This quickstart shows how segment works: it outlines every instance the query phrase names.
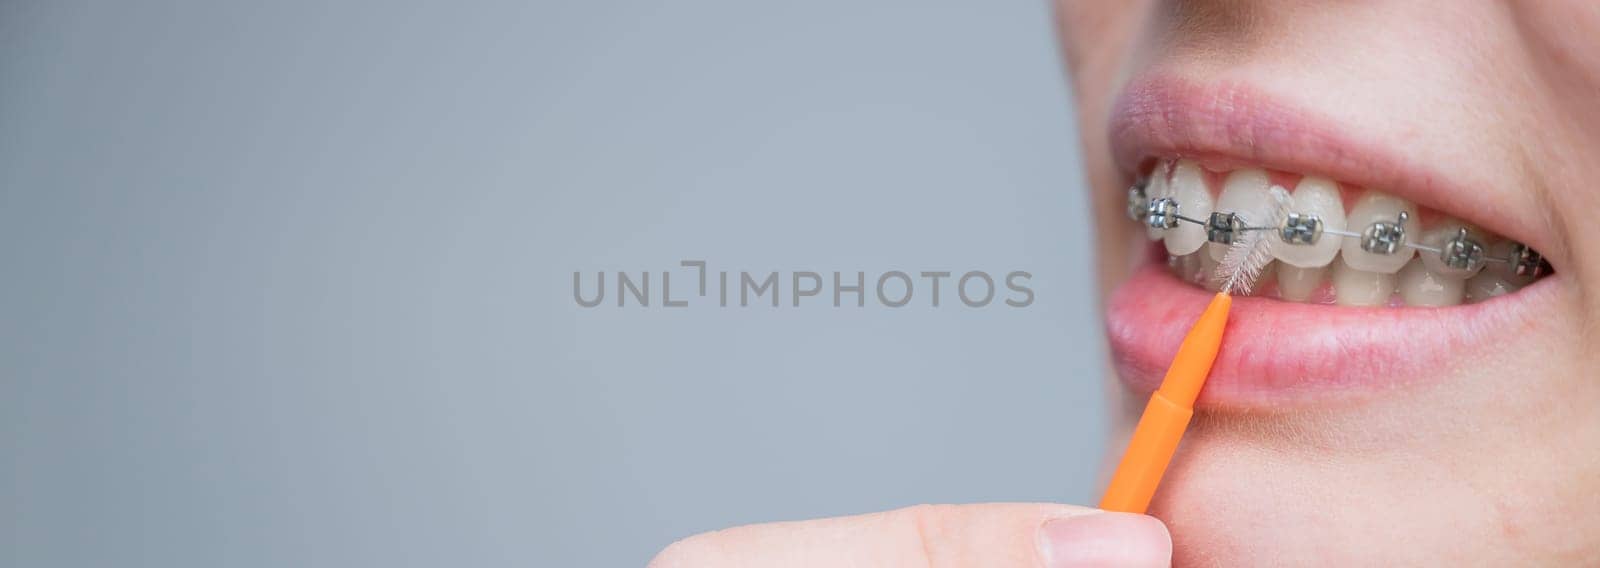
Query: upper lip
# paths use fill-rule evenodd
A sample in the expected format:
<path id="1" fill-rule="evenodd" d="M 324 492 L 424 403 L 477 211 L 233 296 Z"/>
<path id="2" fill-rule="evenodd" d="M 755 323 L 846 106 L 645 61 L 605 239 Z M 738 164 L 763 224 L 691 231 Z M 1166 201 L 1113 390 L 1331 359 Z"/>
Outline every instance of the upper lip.
<path id="1" fill-rule="evenodd" d="M 1521 209 L 1494 202 L 1490 192 L 1474 191 L 1433 166 L 1405 159 L 1382 141 L 1361 138 L 1342 130 L 1337 119 L 1311 109 L 1299 108 L 1248 84 L 1227 82 L 1200 84 L 1167 75 L 1137 78 L 1126 87 L 1114 106 L 1109 125 L 1111 151 L 1117 166 L 1130 180 L 1140 168 L 1153 159 L 1176 156 L 1197 158 L 1228 165 L 1260 167 L 1331 178 L 1349 185 L 1379 189 L 1423 206 L 1446 213 L 1544 252 L 1559 249 L 1546 233 L 1527 230 L 1540 224 Z"/>
<path id="2" fill-rule="evenodd" d="M 1525 332 L 1541 324 L 1538 315 L 1552 308 L 1552 277 L 1512 295 L 1477 304 L 1445 308 L 1332 308 L 1257 298 L 1237 298 L 1221 350 L 1199 402 L 1204 405 L 1253 406 L 1328 395 L 1446 375 L 1450 366 L 1462 362 L 1461 353 L 1490 352 L 1503 331 Z M 1128 178 L 1153 159 L 1181 156 L 1232 165 L 1260 167 L 1323 176 L 1358 186 L 1377 188 L 1543 250 L 1551 236 L 1527 229 L 1541 225 L 1518 216 L 1517 209 L 1497 205 L 1488 195 L 1451 180 L 1426 165 L 1407 160 L 1380 141 L 1362 140 L 1340 129 L 1337 120 L 1311 110 L 1296 108 L 1245 84 L 1197 84 L 1169 77 L 1144 77 L 1131 82 L 1115 106 L 1109 125 L 1113 158 Z M 1208 293 L 1181 283 L 1154 266 L 1146 266 L 1113 294 L 1107 312 L 1108 333 L 1120 378 L 1140 390 L 1153 391 L 1183 336 L 1208 301 Z"/>

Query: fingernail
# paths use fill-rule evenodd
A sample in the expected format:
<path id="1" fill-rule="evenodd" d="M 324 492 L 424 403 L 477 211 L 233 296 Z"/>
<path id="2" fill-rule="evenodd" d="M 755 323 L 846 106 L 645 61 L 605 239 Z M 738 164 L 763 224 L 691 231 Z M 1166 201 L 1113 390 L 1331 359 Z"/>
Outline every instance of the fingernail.
<path id="1" fill-rule="evenodd" d="M 1116 566 L 1144 567 L 1151 566 L 1165 567 L 1171 564 L 1171 539 L 1165 527 L 1157 518 L 1144 515 L 1124 513 L 1098 512 L 1047 521 L 1040 529 L 1038 544 L 1042 564 L 1048 568 Z"/>

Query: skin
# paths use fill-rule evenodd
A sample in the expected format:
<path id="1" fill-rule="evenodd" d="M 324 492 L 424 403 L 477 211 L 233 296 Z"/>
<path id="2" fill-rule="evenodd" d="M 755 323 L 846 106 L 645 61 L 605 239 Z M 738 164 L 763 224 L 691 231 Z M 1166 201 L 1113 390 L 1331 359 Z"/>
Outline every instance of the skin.
<path id="1" fill-rule="evenodd" d="M 1104 566 L 1137 567 L 1166 566 L 1170 557 L 1170 539 L 1160 522 L 1149 516 L 1102 512 L 1082 507 L 1047 504 L 984 504 L 980 505 L 924 505 L 880 513 L 839 518 L 745 526 L 695 536 L 670 545 L 651 562 L 651 568 L 792 567 L 831 566 L 891 566 L 930 567 L 980 566 L 999 568 L 1019 568 L 1073 566 Z"/>
<path id="2" fill-rule="evenodd" d="M 1063 505 L 924 506 L 865 516 L 743 527 L 692 537 L 664 550 L 653 566 L 915 565 L 1054 566 L 1099 561 L 1181 565 L 1584 565 L 1600 554 L 1600 415 L 1600 242 L 1589 219 L 1600 207 L 1600 5 L 1583 0 L 1536 2 L 1315 2 L 1271 0 L 1098 2 L 1060 0 L 1056 19 L 1076 98 L 1094 219 L 1100 222 L 1097 262 L 1102 302 L 1128 276 L 1131 248 L 1145 243 L 1123 219 L 1125 177 L 1113 164 L 1106 128 L 1113 103 L 1127 78 L 1152 71 L 1253 85 L 1300 107 L 1324 112 L 1358 135 L 1398 141 L 1398 160 L 1434 165 L 1457 186 L 1492 194 L 1501 213 L 1517 221 L 1557 269 L 1545 284 L 1553 287 L 1560 306 L 1535 326 L 1509 334 L 1495 351 L 1422 377 L 1362 402 L 1316 405 L 1283 412 L 1200 410 L 1150 512 L 1170 529 L 1171 539 L 1151 517 L 1101 513 Z M 1116 452 L 1142 407 L 1143 397 L 1124 392 L 1115 400 L 1121 433 L 1109 446 Z"/>
<path id="3" fill-rule="evenodd" d="M 1127 178 L 1114 168 L 1106 130 L 1113 102 L 1127 78 L 1154 72 L 1255 86 L 1295 105 L 1331 115 L 1357 135 L 1399 141 L 1400 160 L 1433 165 L 1458 186 L 1493 193 L 1500 214 L 1515 219 L 1552 259 L 1559 310 L 1469 365 L 1433 370 L 1439 376 L 1405 377 L 1426 388 L 1399 388 L 1359 404 L 1320 404 L 1290 412 L 1200 412 L 1151 509 L 1173 532 L 1175 565 L 1384 564 L 1565 565 L 1593 563 L 1600 547 L 1600 452 L 1573 450 L 1600 447 L 1600 358 L 1593 347 L 1600 344 L 1600 239 L 1571 237 L 1594 233 L 1588 217 L 1600 204 L 1600 71 L 1600 6 L 1590 2 L 1303 2 L 1299 1 L 1058 2 L 1058 24 L 1075 91 L 1098 234 L 1130 235 L 1097 243 L 1102 300 L 1127 277 L 1131 247 L 1145 245 L 1122 219 Z M 1122 428 L 1136 421 L 1143 397 L 1123 395 Z"/>

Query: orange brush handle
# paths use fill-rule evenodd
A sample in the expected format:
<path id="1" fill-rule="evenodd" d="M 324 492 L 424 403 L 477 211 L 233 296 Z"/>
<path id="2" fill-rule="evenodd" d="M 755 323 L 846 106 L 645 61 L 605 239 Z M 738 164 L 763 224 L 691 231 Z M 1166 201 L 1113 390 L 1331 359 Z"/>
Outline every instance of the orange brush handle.
<path id="1" fill-rule="evenodd" d="M 1231 303 L 1230 296 L 1218 292 L 1180 345 L 1178 352 L 1160 387 L 1151 397 L 1121 461 L 1099 506 L 1102 510 L 1138 513 L 1145 512 L 1193 414 L 1193 405 L 1209 373 L 1218 352 Z"/>

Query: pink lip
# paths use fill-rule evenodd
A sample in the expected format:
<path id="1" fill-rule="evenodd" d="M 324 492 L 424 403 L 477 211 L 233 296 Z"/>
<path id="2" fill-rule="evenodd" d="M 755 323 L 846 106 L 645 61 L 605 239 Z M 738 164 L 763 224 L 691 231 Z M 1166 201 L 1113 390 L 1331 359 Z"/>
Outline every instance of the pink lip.
<path id="1" fill-rule="evenodd" d="M 1235 298 L 1223 345 L 1198 404 L 1216 407 L 1278 407 L 1343 399 L 1448 376 L 1451 369 L 1482 356 L 1493 356 L 1498 338 L 1525 333 L 1541 324 L 1537 315 L 1554 311 L 1559 272 L 1512 294 L 1481 303 L 1442 308 L 1362 308 L 1304 304 L 1254 297 Z M 1540 249 L 1543 235 L 1512 232 L 1526 227 L 1475 193 L 1453 185 L 1432 171 L 1396 159 L 1382 149 L 1342 133 L 1331 120 L 1286 105 L 1243 85 L 1201 86 L 1170 78 L 1154 78 L 1134 82 L 1118 101 L 1111 122 L 1112 149 L 1119 166 L 1129 176 L 1149 158 L 1175 156 L 1195 157 L 1213 163 L 1234 163 L 1326 176 L 1356 185 L 1373 187 L 1455 215 Z M 1119 377 L 1133 389 L 1148 393 L 1158 386 L 1185 333 L 1209 301 L 1211 293 L 1178 280 L 1157 260 L 1166 253 L 1153 250 L 1150 260 L 1113 293 L 1107 311 L 1108 332 Z"/>
<path id="2" fill-rule="evenodd" d="M 1250 85 L 1234 83 L 1200 84 L 1169 76 L 1139 78 L 1129 84 L 1114 105 L 1109 130 L 1113 158 L 1130 181 L 1142 162 L 1158 157 L 1182 156 L 1199 159 L 1214 167 L 1241 165 L 1325 176 L 1353 186 L 1377 188 L 1425 207 L 1445 212 L 1542 251 L 1555 252 L 1559 246 L 1549 234 L 1526 231 L 1543 223 L 1494 201 L 1491 193 L 1460 185 L 1428 165 L 1409 161 L 1377 142 L 1350 135 L 1340 128 L 1341 121 L 1310 109 L 1297 108 Z"/>
<path id="3" fill-rule="evenodd" d="M 1529 332 L 1540 323 L 1534 315 L 1554 308 L 1553 282 L 1559 273 L 1512 294 L 1481 303 L 1442 308 L 1358 308 L 1296 303 L 1253 297 L 1235 297 L 1221 350 L 1197 404 L 1201 406 L 1252 407 L 1284 406 L 1334 399 L 1349 399 L 1380 389 L 1447 375 L 1456 365 L 1471 364 L 1477 356 L 1494 356 L 1497 339 Z M 1108 335 L 1119 377 L 1133 389 L 1147 393 L 1157 388 L 1184 335 L 1211 299 L 1212 293 L 1178 280 L 1157 263 L 1147 263 L 1113 293 L 1107 312 Z"/>

